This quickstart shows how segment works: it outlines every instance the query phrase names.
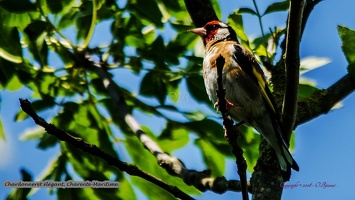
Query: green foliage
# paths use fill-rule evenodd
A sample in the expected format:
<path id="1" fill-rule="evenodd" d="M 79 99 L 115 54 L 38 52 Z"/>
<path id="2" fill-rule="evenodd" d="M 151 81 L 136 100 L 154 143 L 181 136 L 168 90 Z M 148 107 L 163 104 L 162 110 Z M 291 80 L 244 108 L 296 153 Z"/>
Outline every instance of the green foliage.
<path id="1" fill-rule="evenodd" d="M 0 139 L 5 141 L 6 137 L 5 138 L 5 133 L 2 122 L 0 120 Z"/>
<path id="2" fill-rule="evenodd" d="M 354 80 L 355 76 L 355 43 L 354 45 L 355 39 L 355 30 L 353 30 L 343 26 L 338 26 L 338 30 L 340 37 L 342 41 L 342 49 L 347 60 L 349 65 L 348 66 L 348 71 L 350 75 Z"/>
<path id="3" fill-rule="evenodd" d="M 215 112 L 205 91 L 201 70 L 202 66 L 202 58 L 194 54 L 199 38 L 185 31 L 192 28 L 192 23 L 184 6 L 184 0 L 171 1 L 163 0 L 129 0 L 123 6 L 120 1 L 104 0 L 39 0 L 35 1 L 23 0 L 1 0 L 0 5 L 0 82 L 0 89 L 17 92 L 24 88 L 31 91 L 30 99 L 36 112 L 40 115 L 47 111 L 58 113 L 50 117 L 50 123 L 87 142 L 95 145 L 104 151 L 125 161 L 132 161 L 135 165 L 172 185 L 177 186 L 186 193 L 196 195 L 200 193 L 197 189 L 187 185 L 180 179 L 170 175 L 156 163 L 154 156 L 148 152 L 132 133 L 107 91 L 106 83 L 92 67 L 85 56 L 90 55 L 95 62 L 99 61 L 116 83 L 114 89 L 125 101 L 129 110 L 139 120 L 141 115 L 163 119 L 142 128 L 165 152 L 172 154 L 178 149 L 198 148 L 206 168 L 211 171 L 212 176 L 223 176 L 226 166 L 226 158 L 232 158 L 231 148 L 223 135 L 224 131 L 220 119 L 216 119 L 206 113 Z M 49 190 L 60 199 L 138 199 L 133 189 L 137 189 L 152 199 L 171 199 L 172 196 L 160 188 L 144 180 L 124 174 L 100 159 L 83 152 L 38 128 L 24 132 L 20 138 L 22 141 L 37 140 L 39 149 L 47 149 L 57 145 L 60 149 L 58 155 L 43 170 L 41 180 L 61 181 L 74 179 L 119 181 L 121 186 L 118 190 L 85 188 L 72 190 L 60 189 Z M 243 15 L 248 14 L 255 16 L 261 21 L 262 17 L 288 8 L 289 0 L 270 4 L 262 14 L 256 8 L 239 8 L 228 16 L 228 22 L 236 31 L 241 43 L 255 53 L 257 57 L 268 57 L 271 64 L 275 59 L 278 40 L 286 31 L 279 26 L 265 34 L 261 27 L 261 36 L 250 39 L 245 32 L 243 22 Z M 249 127 L 242 126 L 240 130 L 243 134 L 239 142 L 243 148 L 250 173 L 257 160 L 260 136 Z M 349 72 L 354 73 L 353 31 L 344 27 L 339 27 L 339 33 L 343 41 L 343 50 L 349 62 Z M 109 22 L 109 37 L 103 39 L 102 45 L 90 40 L 103 31 L 96 27 Z M 312 82 L 303 81 L 300 86 L 300 98 L 305 98 L 317 89 Z M 25 189 L 16 189 L 9 194 L 8 199 L 31 197 L 35 190 Z M 326 64 L 322 58 L 316 58 L 311 62 L 306 63 L 301 70 L 305 72 L 310 70 Z M 209 111 L 196 109 L 192 106 L 185 107 L 192 101 L 205 105 Z M 29 116 L 19 109 L 15 117 L 15 121 L 25 120 Z M 218 2 L 213 0 L 212 4 L 219 18 L 221 14 Z M 4 130 L 0 121 L 0 139 L 5 139 Z M 23 180 L 31 180 L 30 176 L 23 171 Z M 267 45 L 269 40 L 273 40 L 271 52 Z M 195 159 L 186 155 L 185 160 Z M 184 94 L 187 98 L 180 101 Z"/>
<path id="4" fill-rule="evenodd" d="M 31 189 L 29 188 L 17 188 L 13 190 L 9 194 L 6 199 L 9 200 L 18 200 L 27 199 L 27 195 L 30 193 Z M 32 181 L 32 177 L 31 174 L 24 169 L 22 169 L 20 170 L 22 179 L 20 180 L 25 181 Z"/>

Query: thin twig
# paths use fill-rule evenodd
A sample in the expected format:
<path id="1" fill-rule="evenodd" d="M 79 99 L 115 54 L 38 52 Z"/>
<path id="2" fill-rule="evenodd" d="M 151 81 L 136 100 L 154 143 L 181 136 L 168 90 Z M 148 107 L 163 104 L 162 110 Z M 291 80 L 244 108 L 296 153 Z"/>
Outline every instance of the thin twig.
<path id="1" fill-rule="evenodd" d="M 300 60 L 299 51 L 301 34 L 302 20 L 303 4 L 303 0 L 291 0 L 290 5 L 290 12 L 288 22 L 285 59 L 286 69 L 286 81 L 281 120 L 282 122 L 284 131 L 283 131 L 286 141 L 288 141 L 294 128 L 295 121 L 297 113 L 298 92 L 299 78 L 299 72 Z"/>
<path id="2" fill-rule="evenodd" d="M 216 62 L 217 66 L 217 81 L 218 87 L 217 94 L 219 111 L 222 113 L 223 120 L 223 124 L 226 130 L 226 136 L 228 137 L 228 141 L 232 147 L 232 152 L 236 158 L 236 162 L 238 170 L 238 174 L 240 178 L 241 182 L 242 192 L 242 196 L 243 200 L 248 200 L 248 189 L 246 176 L 246 172 L 247 166 L 245 160 L 243 156 L 243 151 L 239 146 L 237 142 L 238 135 L 237 130 L 238 129 L 233 126 L 233 120 L 230 119 L 227 111 L 226 106 L 227 105 L 225 97 L 226 93 L 225 89 L 223 87 L 222 78 L 222 74 L 223 68 L 225 61 L 224 57 L 221 55 L 217 58 Z"/>
<path id="3" fill-rule="evenodd" d="M 140 177 L 158 186 L 172 194 L 177 198 L 186 199 L 194 199 L 188 195 L 175 186 L 168 185 L 164 181 L 157 178 L 150 174 L 139 169 L 137 166 L 130 164 L 121 161 L 115 157 L 106 153 L 99 148 L 95 145 L 87 143 L 81 138 L 72 136 L 63 130 L 56 127 L 52 124 L 47 123 L 43 118 L 39 117 L 33 109 L 31 103 L 26 99 L 20 99 L 20 104 L 23 111 L 29 115 L 30 115 L 37 125 L 42 126 L 47 132 L 47 133 L 52 135 L 63 141 L 67 142 L 84 151 L 94 156 L 101 158 L 107 162 L 107 163 L 116 167 L 120 170 L 126 172 L 131 175 Z"/>

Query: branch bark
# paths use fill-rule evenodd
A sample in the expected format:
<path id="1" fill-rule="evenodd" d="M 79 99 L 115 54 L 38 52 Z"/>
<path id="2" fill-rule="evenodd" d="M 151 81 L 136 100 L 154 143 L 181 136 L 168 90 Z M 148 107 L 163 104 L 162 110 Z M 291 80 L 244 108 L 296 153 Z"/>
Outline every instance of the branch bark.
<path id="1" fill-rule="evenodd" d="M 315 92 L 309 97 L 302 101 L 298 103 L 299 108 L 299 112 L 296 120 L 295 127 L 308 121 L 322 114 L 325 114 L 330 111 L 333 106 L 341 100 L 343 99 L 355 90 L 355 79 L 354 81 L 348 73 L 342 78 L 331 86 L 325 90 L 320 90 Z"/>
<path id="2" fill-rule="evenodd" d="M 186 7 L 188 11 L 195 26 L 196 27 L 200 27 L 204 26 L 207 22 L 214 20 L 219 20 L 212 6 L 211 1 L 201 0 L 184 0 Z"/>
<path id="3" fill-rule="evenodd" d="M 286 73 L 286 78 L 285 93 L 283 101 L 282 114 L 281 119 L 284 131 L 283 133 L 286 140 L 288 142 L 292 132 L 294 128 L 295 121 L 297 113 L 298 91 L 299 79 L 299 70 L 300 62 L 299 51 L 301 35 L 302 23 L 302 16 L 304 1 L 302 0 L 290 0 L 290 7 L 287 32 L 286 49 L 285 55 Z"/>
<path id="4" fill-rule="evenodd" d="M 123 162 L 115 157 L 104 152 L 95 145 L 87 143 L 81 138 L 75 137 L 69 134 L 63 130 L 56 127 L 52 124 L 47 123 L 43 118 L 39 117 L 33 109 L 30 102 L 28 100 L 20 99 L 20 103 L 22 110 L 30 116 L 34 120 L 36 124 L 44 128 L 50 134 L 56 137 L 60 140 L 67 142 L 84 151 L 94 156 L 100 157 L 107 162 L 107 163 L 116 167 L 120 170 L 125 172 L 133 176 L 137 176 L 142 178 L 158 186 L 172 194 L 177 198 L 186 199 L 194 199 L 188 195 L 175 186 L 168 185 L 164 181 L 157 178 L 150 174 L 139 169 L 137 166 Z"/>
<path id="5" fill-rule="evenodd" d="M 248 190 L 246 174 L 247 165 L 245 160 L 243 156 L 243 150 L 239 147 L 238 142 L 238 128 L 233 126 L 233 120 L 229 116 L 228 112 L 226 108 L 227 103 L 225 98 L 226 92 L 223 86 L 223 67 L 225 63 L 225 58 L 220 54 L 216 61 L 217 69 L 217 80 L 218 88 L 216 92 L 217 96 L 218 106 L 223 118 L 223 124 L 225 128 L 226 135 L 229 143 L 232 147 L 232 152 L 235 157 L 238 170 L 238 174 L 241 180 L 242 198 L 244 200 L 249 200 L 248 194 Z"/>

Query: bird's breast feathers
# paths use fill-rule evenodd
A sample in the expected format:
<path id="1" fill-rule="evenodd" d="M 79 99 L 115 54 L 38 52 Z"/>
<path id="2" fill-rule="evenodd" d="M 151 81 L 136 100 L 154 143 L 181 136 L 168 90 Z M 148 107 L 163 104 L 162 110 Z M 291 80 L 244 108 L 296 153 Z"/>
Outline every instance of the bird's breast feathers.
<path id="1" fill-rule="evenodd" d="M 211 101 L 215 103 L 217 99 L 216 89 L 218 88 L 217 81 L 217 72 L 216 59 L 221 55 L 224 57 L 225 61 L 222 74 L 223 86 L 226 90 L 226 100 L 233 104 L 235 107 L 230 110 L 233 117 L 239 121 L 250 121 L 249 118 L 254 117 L 258 115 L 263 116 L 259 111 L 264 111 L 264 109 L 255 110 L 258 107 L 264 107 L 261 93 L 258 85 L 256 81 L 250 78 L 250 77 L 242 68 L 236 56 L 236 47 L 237 43 L 233 41 L 222 41 L 206 47 L 204 60 L 203 63 L 203 71 L 204 81 L 207 93 Z"/>

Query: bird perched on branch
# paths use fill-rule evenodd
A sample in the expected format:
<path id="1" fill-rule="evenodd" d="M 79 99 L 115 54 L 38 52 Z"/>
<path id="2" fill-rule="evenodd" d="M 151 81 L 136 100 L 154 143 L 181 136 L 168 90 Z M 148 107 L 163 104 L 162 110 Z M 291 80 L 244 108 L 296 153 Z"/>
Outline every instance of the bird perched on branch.
<path id="1" fill-rule="evenodd" d="M 196 28 L 189 31 L 202 37 L 205 47 L 205 51 L 203 63 L 203 77 L 207 93 L 211 101 L 216 105 L 217 101 L 217 96 L 216 91 L 218 87 L 217 82 L 217 71 L 216 60 L 221 55 L 225 60 L 222 73 L 223 86 L 226 91 L 226 106 L 232 118 L 237 121 L 242 122 L 256 129 L 266 140 L 275 151 L 285 181 L 290 179 L 290 167 L 299 172 L 299 167 L 290 153 L 282 135 L 282 131 L 279 114 L 271 93 L 269 89 L 263 72 L 253 55 L 245 48 L 239 44 L 235 31 L 231 27 L 224 23 L 217 21 L 211 21 L 201 28 Z"/>

